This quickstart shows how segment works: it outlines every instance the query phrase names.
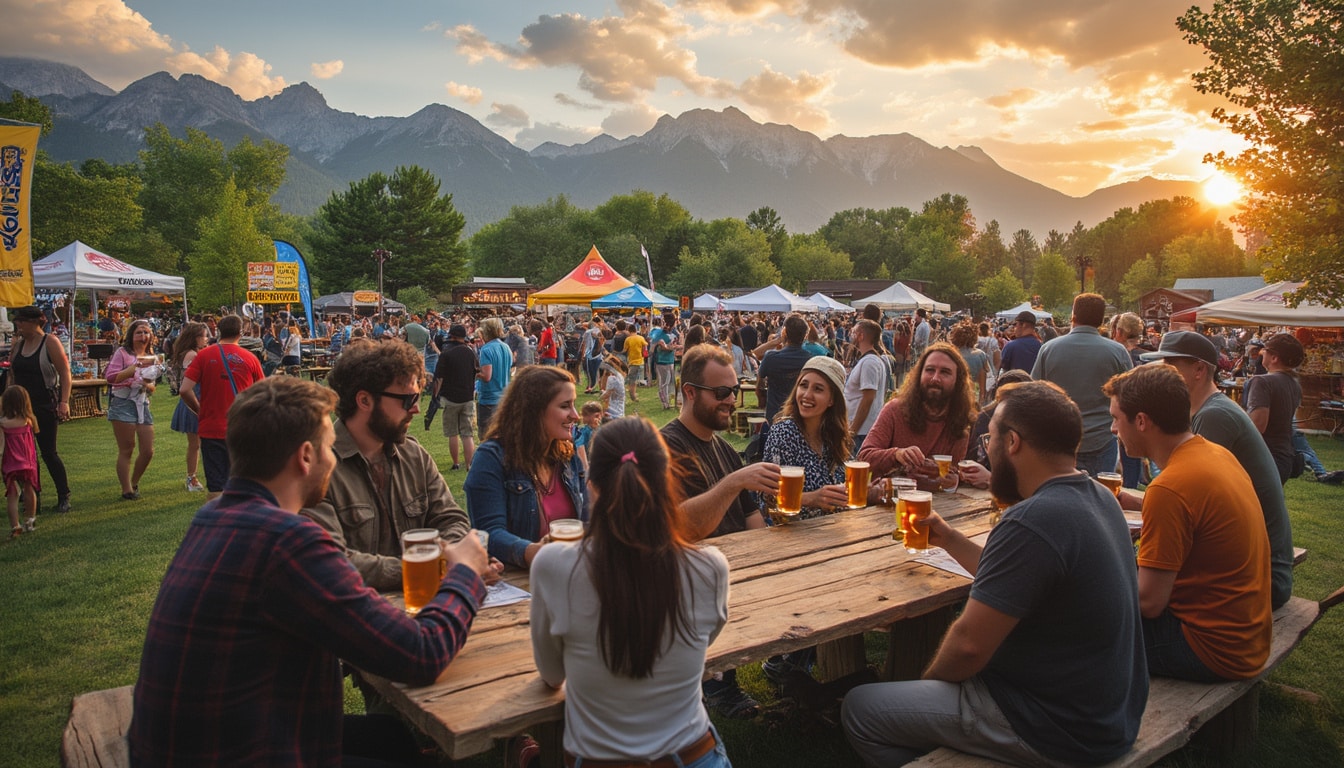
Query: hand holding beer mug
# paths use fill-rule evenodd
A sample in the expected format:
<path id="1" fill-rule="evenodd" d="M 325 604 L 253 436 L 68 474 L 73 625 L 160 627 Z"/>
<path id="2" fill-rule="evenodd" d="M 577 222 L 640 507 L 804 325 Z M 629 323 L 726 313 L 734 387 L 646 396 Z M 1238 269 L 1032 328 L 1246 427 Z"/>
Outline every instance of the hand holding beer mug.
<path id="1" fill-rule="evenodd" d="M 953 457 L 949 455 L 934 455 L 932 458 L 936 465 L 939 480 L 938 485 L 940 491 L 948 493 L 955 492 L 959 484 L 959 477 L 957 472 L 953 471 Z"/>
<path id="2" fill-rule="evenodd" d="M 870 472 L 870 466 L 868 462 L 860 461 L 845 461 L 845 486 L 848 499 L 847 504 L 848 508 L 855 509 L 867 506 Z"/>
<path id="3" fill-rule="evenodd" d="M 414 615 L 432 600 L 447 569 L 447 564 L 439 544 L 439 530 L 426 528 L 405 530 L 401 535 L 403 590 L 405 609 L 408 614 Z"/>
<path id="4" fill-rule="evenodd" d="M 795 466 L 781 466 L 780 471 L 777 506 L 785 523 L 795 520 L 801 512 L 804 477 L 804 468 Z"/>
<path id="5" fill-rule="evenodd" d="M 486 547 L 482 542 L 488 540 L 488 532 L 473 530 L 457 542 L 450 543 L 440 538 L 439 543 L 442 554 L 445 572 L 458 564 L 465 565 L 474 571 L 488 584 L 498 582 L 503 569 L 503 563 L 489 558 Z"/>
<path id="6" fill-rule="evenodd" d="M 1107 487 L 1118 499 L 1120 494 L 1123 482 L 1123 477 L 1120 473 L 1110 472 L 1101 472 L 1096 475 L 1097 481 Z"/>
<path id="7" fill-rule="evenodd" d="M 551 542 L 569 542 L 580 541 L 584 535 L 584 529 L 582 521 L 571 518 L 551 520 L 549 537 Z"/>
<path id="8" fill-rule="evenodd" d="M 887 478 L 889 486 L 891 502 L 895 504 L 895 523 L 896 527 L 893 531 L 892 538 L 899 541 L 903 541 L 906 528 L 904 514 L 904 506 L 899 497 L 902 492 L 917 490 L 917 484 L 914 479 L 903 477 Z"/>
<path id="9" fill-rule="evenodd" d="M 899 494 L 898 510 L 902 513 L 902 523 L 905 534 L 905 544 L 908 554 L 923 554 L 929 547 L 928 527 L 916 524 L 927 518 L 932 511 L 932 493 L 927 491 L 913 490 L 902 490 Z"/>

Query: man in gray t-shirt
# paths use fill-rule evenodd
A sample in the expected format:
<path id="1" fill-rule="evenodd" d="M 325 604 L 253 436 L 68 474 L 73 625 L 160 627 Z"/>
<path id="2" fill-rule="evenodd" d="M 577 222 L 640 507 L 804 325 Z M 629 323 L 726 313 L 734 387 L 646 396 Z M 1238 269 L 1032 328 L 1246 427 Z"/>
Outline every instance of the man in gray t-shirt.
<path id="1" fill-rule="evenodd" d="M 929 517 L 930 544 L 942 547 L 975 577 L 967 607 L 949 630 L 923 680 L 860 686 L 846 697 L 841 717 L 851 744 L 868 766 L 900 765 L 942 745 L 1016 764 L 1099 764 L 1118 758 L 1130 749 L 1136 737 L 1148 694 L 1148 673 L 1141 626 L 1134 555 L 1124 515 L 1112 493 L 1074 469 L 1074 454 L 1083 431 L 1079 408 L 1054 387 L 1036 381 L 1002 393 L 990 423 L 991 491 L 1000 499 L 1016 502 L 992 530 L 983 549 L 934 514 Z"/>
<path id="2" fill-rule="evenodd" d="M 1293 422 L 1302 397 L 1302 390 L 1295 371 L 1304 359 L 1304 349 L 1301 343 L 1290 334 L 1280 333 L 1267 340 L 1261 357 L 1268 373 L 1252 377 L 1246 381 L 1244 402 L 1250 418 L 1266 442 L 1278 468 L 1281 483 L 1287 483 L 1297 451 L 1292 443 Z"/>

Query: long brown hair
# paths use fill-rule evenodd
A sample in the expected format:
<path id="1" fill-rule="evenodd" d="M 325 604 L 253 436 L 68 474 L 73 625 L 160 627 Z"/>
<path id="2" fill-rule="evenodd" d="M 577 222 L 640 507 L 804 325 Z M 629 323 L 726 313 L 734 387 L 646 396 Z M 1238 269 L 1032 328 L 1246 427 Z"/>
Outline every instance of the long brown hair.
<path id="1" fill-rule="evenodd" d="M 485 439 L 498 441 L 503 450 L 505 467 L 525 472 L 535 477 L 539 469 L 549 463 L 560 463 L 568 460 L 574 453 L 572 440 L 552 440 L 548 442 L 538 439 L 538 427 L 543 415 L 565 383 L 575 384 L 574 377 L 565 369 L 558 366 L 529 365 L 519 369 L 514 375 L 505 391 L 489 424 Z"/>
<path id="2" fill-rule="evenodd" d="M 173 345 L 171 357 L 171 369 L 180 377 L 183 367 L 184 359 L 187 353 L 197 349 L 196 342 L 197 338 L 206 336 L 208 328 L 204 323 L 190 322 L 183 326 Z"/>
<path id="3" fill-rule="evenodd" d="M 927 415 L 923 389 L 920 385 L 922 370 L 929 356 L 934 353 L 942 353 L 953 361 L 956 371 L 956 382 L 948 400 L 948 408 L 944 423 L 949 438 L 958 439 L 969 431 L 978 412 L 968 366 L 956 348 L 947 342 L 937 342 L 927 348 L 908 372 L 898 395 L 899 405 L 911 430 L 915 432 L 923 432 L 927 422 Z"/>
<path id="4" fill-rule="evenodd" d="M 846 461 L 850 455 L 853 447 L 853 437 L 849 434 L 846 402 L 843 393 L 830 378 L 819 371 L 814 371 L 827 385 L 833 401 L 822 415 L 820 427 L 820 436 L 827 453 L 825 457 L 829 463 L 829 468 L 832 472 Z M 775 420 L 791 419 L 797 423 L 800 432 L 804 432 L 802 419 L 797 414 L 797 382 L 809 371 L 805 370 L 800 372 L 786 402 Z M 876 401 L 873 407 L 880 409 L 882 404 Z"/>
<path id="5" fill-rule="evenodd" d="M 153 330 L 148 321 L 144 319 L 136 319 L 127 328 L 122 341 L 121 345 L 125 350 L 133 355 L 135 354 L 134 345 L 134 339 L 135 333 L 139 326 L 144 326 L 150 329 L 151 334 L 150 339 L 146 346 L 146 353 L 152 353 L 154 338 Z"/>
<path id="6" fill-rule="evenodd" d="M 589 478 L 595 492 L 587 535 L 583 541 L 588 569 L 600 602 L 597 632 L 603 660 L 613 674 L 634 679 L 649 678 L 656 662 L 669 646 L 669 631 L 689 641 L 690 628 L 682 575 L 691 545 L 681 527 L 679 484 L 672 480 L 668 450 L 656 428 L 647 418 L 634 416 L 612 421 L 593 434 Z"/>

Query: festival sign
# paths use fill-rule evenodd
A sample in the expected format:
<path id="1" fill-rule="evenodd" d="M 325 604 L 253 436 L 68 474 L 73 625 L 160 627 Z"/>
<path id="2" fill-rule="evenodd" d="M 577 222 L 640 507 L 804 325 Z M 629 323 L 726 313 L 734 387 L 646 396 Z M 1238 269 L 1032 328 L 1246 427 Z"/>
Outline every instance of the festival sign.
<path id="1" fill-rule="evenodd" d="M 268 262 L 248 262 L 248 287 L 247 298 L 249 302 L 268 304 L 283 303 L 295 303 L 300 301 L 298 265 L 294 263 Z"/>
<path id="2" fill-rule="evenodd" d="M 352 298 L 353 304 L 365 304 L 376 305 L 380 303 L 380 294 L 376 291 L 355 291 Z"/>
<path id="3" fill-rule="evenodd" d="M 32 269 L 30 221 L 33 166 L 40 127 L 27 125 L 0 125 L 0 306 L 14 307 L 30 305 L 33 301 L 34 287 Z"/>

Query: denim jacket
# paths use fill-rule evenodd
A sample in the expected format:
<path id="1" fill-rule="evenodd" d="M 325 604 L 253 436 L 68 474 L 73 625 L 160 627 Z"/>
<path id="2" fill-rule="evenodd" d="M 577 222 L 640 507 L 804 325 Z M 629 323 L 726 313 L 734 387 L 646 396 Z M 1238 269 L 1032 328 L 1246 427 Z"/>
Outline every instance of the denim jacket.
<path id="1" fill-rule="evenodd" d="M 526 568 L 525 552 L 528 545 L 539 540 L 541 515 L 538 495 L 531 476 L 523 471 L 505 467 L 503 449 L 496 440 L 489 440 L 479 446 L 474 456 L 464 487 L 469 515 L 475 528 L 489 533 L 489 554 L 510 565 Z M 579 518 L 587 522 L 588 516 L 586 474 L 576 453 L 561 469 L 561 479 Z"/>

